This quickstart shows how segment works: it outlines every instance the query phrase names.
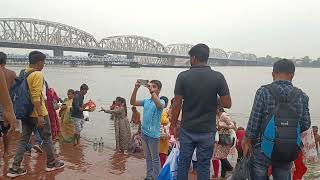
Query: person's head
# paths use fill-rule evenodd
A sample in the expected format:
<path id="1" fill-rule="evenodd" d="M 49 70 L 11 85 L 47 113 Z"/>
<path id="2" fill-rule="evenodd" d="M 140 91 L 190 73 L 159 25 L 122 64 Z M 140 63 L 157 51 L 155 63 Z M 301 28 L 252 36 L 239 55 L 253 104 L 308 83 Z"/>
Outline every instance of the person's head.
<path id="1" fill-rule="evenodd" d="M 225 112 L 224 108 L 220 106 L 218 106 L 217 109 L 216 114 L 219 115 L 223 113 L 224 112 Z"/>
<path id="2" fill-rule="evenodd" d="M 73 89 L 69 89 L 67 92 L 68 99 L 73 99 L 75 92 Z"/>
<path id="3" fill-rule="evenodd" d="M 45 63 L 46 55 L 39 51 L 33 51 L 29 53 L 29 66 L 34 69 L 41 71 L 44 67 Z"/>
<path id="4" fill-rule="evenodd" d="M 168 99 L 166 96 L 162 96 L 161 95 L 160 100 L 164 100 L 165 104 L 164 108 L 167 108 L 169 100 Z"/>
<path id="5" fill-rule="evenodd" d="M 190 57 L 190 62 L 191 66 L 203 65 L 207 64 L 209 56 L 210 51 L 208 46 L 204 44 L 198 44 L 194 46 L 193 46 L 188 53 Z"/>
<path id="6" fill-rule="evenodd" d="M 4 52 L 0 52 L 0 66 L 3 66 L 3 68 L 6 64 L 7 56 Z"/>
<path id="7" fill-rule="evenodd" d="M 158 95 L 159 95 L 162 88 L 162 83 L 158 80 L 151 80 L 149 84 L 148 85 L 149 90 L 156 93 Z"/>
<path id="8" fill-rule="evenodd" d="M 318 127 L 316 126 L 312 126 L 312 129 L 314 134 L 318 134 Z"/>
<path id="9" fill-rule="evenodd" d="M 246 130 L 244 128 L 240 126 L 240 127 L 237 128 L 237 130 Z"/>
<path id="10" fill-rule="evenodd" d="M 273 68 L 272 77 L 273 75 L 273 80 L 285 80 L 292 81 L 293 78 L 295 73 L 295 65 L 293 61 L 286 59 L 281 59 L 274 63 Z"/>
<path id="11" fill-rule="evenodd" d="M 82 96 L 83 94 L 83 96 L 87 94 L 87 92 L 89 89 L 88 85 L 84 84 L 83 83 L 80 87 L 80 92 Z"/>
<path id="12" fill-rule="evenodd" d="M 137 112 L 137 110 L 136 106 L 132 106 L 131 110 L 133 111 L 131 112 Z"/>
<path id="13" fill-rule="evenodd" d="M 121 97 L 117 97 L 116 99 L 116 103 L 120 106 L 124 108 L 125 110 L 126 116 L 127 114 L 127 109 L 126 100 L 125 99 Z"/>

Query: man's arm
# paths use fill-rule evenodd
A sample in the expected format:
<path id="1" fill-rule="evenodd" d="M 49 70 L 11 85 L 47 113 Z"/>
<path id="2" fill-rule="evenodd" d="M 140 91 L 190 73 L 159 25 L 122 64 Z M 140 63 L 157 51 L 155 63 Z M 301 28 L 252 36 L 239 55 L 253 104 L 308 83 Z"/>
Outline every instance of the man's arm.
<path id="1" fill-rule="evenodd" d="M 174 100 L 172 105 L 172 109 L 171 116 L 173 125 L 175 128 L 181 111 L 183 99 L 184 92 L 183 79 L 183 75 L 184 74 L 180 73 L 177 78 L 176 81 L 174 93 L 175 95 Z"/>
<path id="2" fill-rule="evenodd" d="M 157 108 L 161 110 L 162 109 L 164 108 L 164 105 L 162 105 L 159 97 L 156 93 L 152 92 L 151 94 L 151 98 L 154 102 Z"/>
<path id="3" fill-rule="evenodd" d="M 254 101 L 252 109 L 249 120 L 247 126 L 246 132 L 246 136 L 244 140 L 244 145 L 243 149 L 244 155 L 248 155 L 249 152 L 250 154 L 251 148 L 251 144 L 252 140 L 256 140 L 259 136 L 260 130 L 260 128 L 264 114 L 263 112 L 265 107 L 263 95 L 264 91 L 263 88 L 261 88 L 257 90 Z"/>
<path id="4" fill-rule="evenodd" d="M 136 98 L 138 89 L 140 88 L 141 84 L 138 80 L 135 84 L 135 86 L 131 96 L 130 103 L 131 105 L 136 106 L 142 106 L 142 102 L 141 101 L 137 101 Z"/>
<path id="5" fill-rule="evenodd" d="M 231 96 L 229 95 L 227 96 L 220 96 L 220 105 L 225 108 L 229 108 L 227 109 L 231 108 L 232 104 Z"/>
<path id="6" fill-rule="evenodd" d="M 2 68 L 0 68 L 0 104 L 2 105 L 3 109 L 3 113 L 4 119 L 6 119 L 10 125 L 11 126 L 9 131 L 11 132 L 16 129 L 16 119 L 13 108 L 11 100 L 9 94 L 5 78 L 4 73 Z"/>
<path id="7" fill-rule="evenodd" d="M 229 88 L 224 76 L 222 75 L 224 74 L 219 73 L 218 76 L 219 83 L 218 84 L 218 94 L 220 97 L 220 106 L 222 106 L 224 108 L 231 108 L 232 104 L 232 102 L 230 94 Z"/>
<path id="8" fill-rule="evenodd" d="M 174 98 L 174 100 L 172 105 L 171 120 L 172 118 L 171 123 L 176 127 L 177 122 L 181 111 L 182 105 L 182 101 L 183 97 L 178 95 L 177 94 Z"/>
<path id="9" fill-rule="evenodd" d="M 302 118 L 299 123 L 300 123 L 301 128 L 301 132 L 303 132 L 309 129 L 311 125 L 311 120 L 309 110 L 309 98 L 304 92 L 303 94 L 303 100 L 302 98 L 303 107 Z"/>

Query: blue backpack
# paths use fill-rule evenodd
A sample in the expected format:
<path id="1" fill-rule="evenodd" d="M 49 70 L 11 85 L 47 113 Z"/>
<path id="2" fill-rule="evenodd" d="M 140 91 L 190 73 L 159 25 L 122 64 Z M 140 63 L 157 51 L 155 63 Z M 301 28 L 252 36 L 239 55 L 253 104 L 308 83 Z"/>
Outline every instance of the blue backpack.
<path id="1" fill-rule="evenodd" d="M 14 83 L 10 90 L 10 94 L 13 105 L 13 108 L 17 119 L 24 120 L 28 119 L 30 116 L 34 108 L 34 106 L 31 100 L 31 99 L 27 78 L 30 74 L 34 72 L 34 71 L 27 72 L 23 71 L 21 71 L 19 77 L 16 78 Z"/>
<path id="2" fill-rule="evenodd" d="M 265 86 L 271 93 L 275 100 L 275 107 L 273 111 L 269 113 L 262 125 L 261 142 L 261 149 L 265 156 L 270 159 L 274 161 L 291 162 L 297 159 L 298 154 L 301 150 L 301 144 L 300 127 L 299 123 L 300 117 L 293 105 L 298 99 L 302 92 L 300 89 L 294 87 L 291 93 L 287 97 L 281 96 L 277 89 L 271 84 Z"/>

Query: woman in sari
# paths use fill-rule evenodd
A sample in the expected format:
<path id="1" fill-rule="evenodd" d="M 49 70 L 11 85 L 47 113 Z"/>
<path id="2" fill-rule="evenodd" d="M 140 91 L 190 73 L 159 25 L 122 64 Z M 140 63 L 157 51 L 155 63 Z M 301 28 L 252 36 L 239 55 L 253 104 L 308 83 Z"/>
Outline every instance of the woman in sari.
<path id="1" fill-rule="evenodd" d="M 101 107 L 101 111 L 106 112 L 104 113 L 114 114 L 114 123 L 116 142 L 116 150 L 124 154 L 124 150 L 128 150 L 131 146 L 130 147 L 131 142 L 130 141 L 131 137 L 131 133 L 130 126 L 127 116 L 127 110 L 126 101 L 124 98 L 118 97 L 116 99 L 116 105 L 114 109 L 113 110 L 109 110 L 102 108 Z"/>
<path id="2" fill-rule="evenodd" d="M 60 99 L 57 94 L 55 90 L 54 89 L 49 87 L 46 94 L 47 98 L 47 108 L 49 116 L 51 127 L 52 140 L 55 141 L 58 136 L 58 135 L 60 132 L 60 126 L 57 111 L 59 108 L 58 104 L 57 104 L 60 100 Z"/>
<path id="3" fill-rule="evenodd" d="M 68 91 L 68 98 L 65 99 L 61 108 L 60 113 L 59 112 L 61 123 L 60 121 L 61 126 L 61 130 L 59 138 L 59 141 L 62 143 L 73 143 L 74 141 L 74 130 L 75 132 L 74 124 L 70 117 L 71 110 L 74 94 L 74 90 L 70 89 Z"/>
<path id="4" fill-rule="evenodd" d="M 216 125 L 217 123 L 217 132 L 220 138 L 215 140 L 217 141 L 216 142 L 214 146 L 213 159 L 213 167 L 214 173 L 213 178 L 217 178 L 218 176 L 219 162 L 220 159 L 221 165 L 221 178 L 225 178 L 227 171 L 231 171 L 234 169 L 233 168 L 227 159 L 228 154 L 229 155 L 230 151 L 233 146 L 235 142 L 235 138 L 233 135 L 235 134 L 234 130 L 235 126 L 229 115 L 226 113 L 222 107 L 218 107 L 217 110 Z M 222 136 L 229 137 L 227 138 L 232 140 L 227 144 L 223 143 L 225 142 L 219 142 L 222 141 Z"/>

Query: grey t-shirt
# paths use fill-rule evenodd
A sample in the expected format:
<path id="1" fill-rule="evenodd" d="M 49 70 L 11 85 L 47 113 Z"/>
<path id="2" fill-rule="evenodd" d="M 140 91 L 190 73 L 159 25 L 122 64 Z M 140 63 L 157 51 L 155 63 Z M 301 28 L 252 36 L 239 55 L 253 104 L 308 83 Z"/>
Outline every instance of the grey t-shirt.
<path id="1" fill-rule="evenodd" d="M 226 81 L 223 75 L 219 72 L 213 70 L 208 66 L 203 66 L 199 67 L 192 67 L 188 70 L 180 73 L 177 78 L 175 88 L 175 94 L 183 97 L 182 117 L 181 126 L 184 129 L 188 131 L 197 133 L 216 132 L 216 121 L 217 95 L 221 96 L 225 96 L 229 95 L 229 89 Z"/>
<path id="2" fill-rule="evenodd" d="M 84 103 L 83 104 L 84 98 L 85 97 L 81 95 L 79 91 L 78 90 L 75 94 L 74 98 L 73 99 L 71 114 L 71 117 L 79 118 L 83 119 L 84 118 L 83 113 L 80 109 Z"/>

